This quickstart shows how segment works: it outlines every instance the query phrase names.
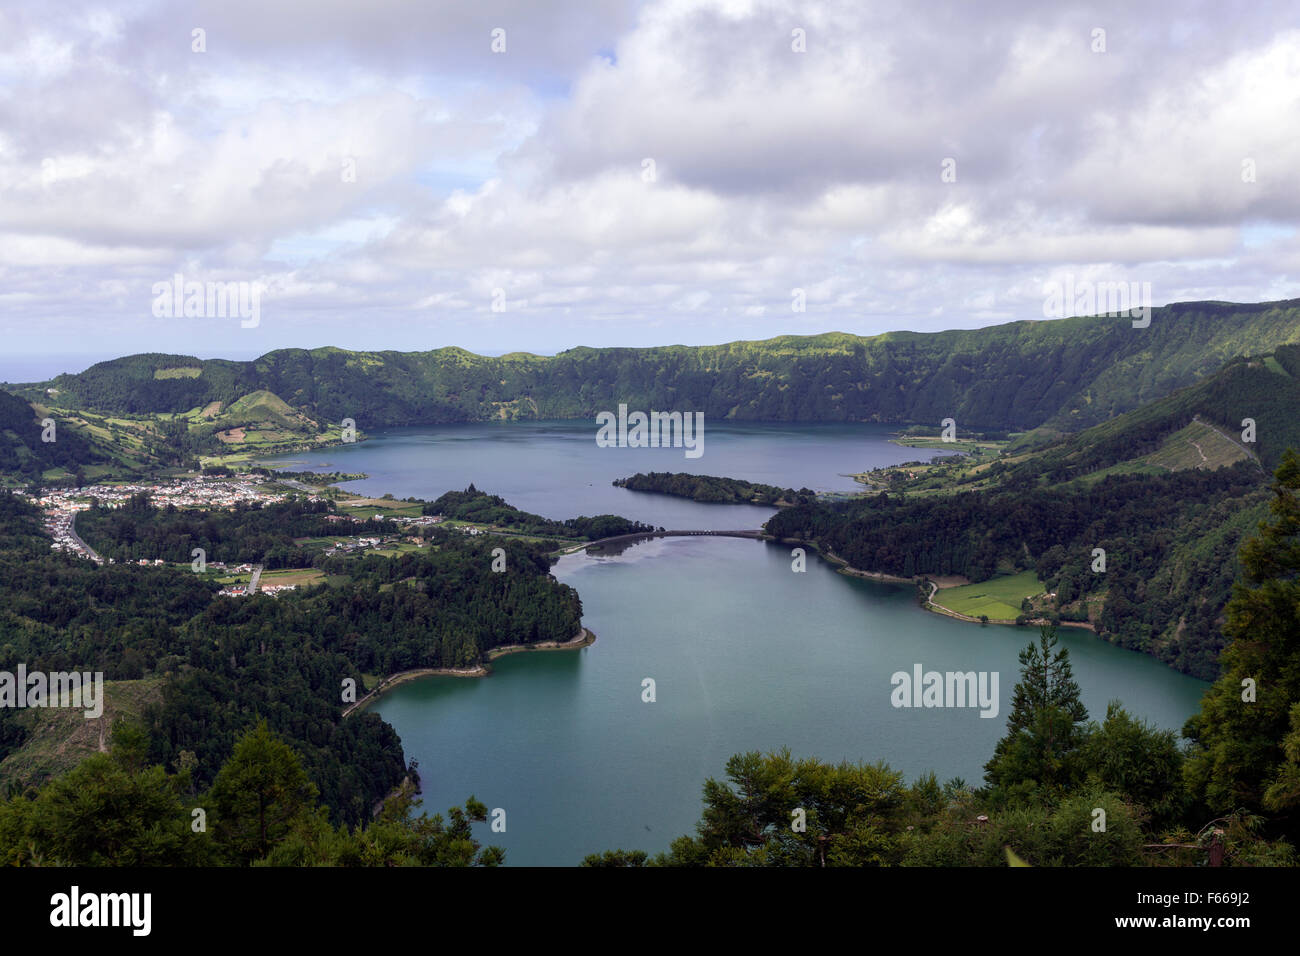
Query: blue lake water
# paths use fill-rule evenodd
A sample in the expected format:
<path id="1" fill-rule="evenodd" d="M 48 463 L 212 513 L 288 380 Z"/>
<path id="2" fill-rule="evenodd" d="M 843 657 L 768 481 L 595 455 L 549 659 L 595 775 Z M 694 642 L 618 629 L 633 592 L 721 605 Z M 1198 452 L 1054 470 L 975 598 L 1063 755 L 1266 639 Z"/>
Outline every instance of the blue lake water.
<path id="1" fill-rule="evenodd" d="M 662 851 L 675 836 L 694 831 L 704 779 L 723 776 L 726 759 L 739 751 L 779 749 L 835 761 L 885 761 L 911 778 L 926 771 L 978 783 L 996 740 L 1003 734 L 1020 650 L 1036 632 L 1022 628 L 972 625 L 925 612 L 916 605 L 912 588 L 851 578 L 810 557 L 805 574 L 792 572 L 790 548 L 757 541 L 708 537 L 649 539 L 614 553 L 569 555 L 552 572 L 578 590 L 597 643 L 581 651 L 522 654 L 499 659 L 488 679 L 434 677 L 400 685 L 374 705 L 420 762 L 426 809 L 443 811 L 471 794 L 506 813 L 506 833 L 480 832 L 481 838 L 505 847 L 509 865 L 575 865 L 587 854 L 615 847 Z M 601 449 L 592 422 L 543 422 L 399 429 L 293 460 L 294 466 L 368 473 L 370 478 L 348 486 L 367 493 L 430 498 L 472 482 L 524 509 L 555 518 L 610 512 L 673 528 L 758 528 L 773 509 L 705 504 L 611 487 L 611 480 L 640 471 L 690 471 L 818 490 L 853 491 L 849 474 L 926 455 L 888 442 L 888 426 L 709 425 L 703 458 L 686 460 L 681 449 Z M 1100 719 L 1109 700 L 1119 698 L 1131 712 L 1163 727 L 1179 729 L 1208 686 L 1142 655 L 1112 647 L 1084 630 L 1061 629 L 1090 713 Z M 896 709 L 890 703 L 891 675 L 920 663 L 927 670 L 999 673 L 998 717 L 981 718 L 977 709 Z M 644 679 L 655 681 L 656 702 L 642 701 Z"/>

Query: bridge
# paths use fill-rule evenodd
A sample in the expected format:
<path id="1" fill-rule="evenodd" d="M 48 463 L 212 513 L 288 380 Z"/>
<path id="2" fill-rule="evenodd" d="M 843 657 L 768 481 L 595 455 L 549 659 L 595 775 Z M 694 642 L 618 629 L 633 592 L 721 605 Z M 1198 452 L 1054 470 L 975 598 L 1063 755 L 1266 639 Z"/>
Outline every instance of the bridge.
<path id="1" fill-rule="evenodd" d="M 559 553 L 571 553 L 578 550 L 610 544 L 653 538 L 680 536 L 723 536 L 761 540 L 765 538 L 765 533 L 761 530 L 668 530 L 648 532 L 640 532 L 608 537 L 565 547 Z"/>

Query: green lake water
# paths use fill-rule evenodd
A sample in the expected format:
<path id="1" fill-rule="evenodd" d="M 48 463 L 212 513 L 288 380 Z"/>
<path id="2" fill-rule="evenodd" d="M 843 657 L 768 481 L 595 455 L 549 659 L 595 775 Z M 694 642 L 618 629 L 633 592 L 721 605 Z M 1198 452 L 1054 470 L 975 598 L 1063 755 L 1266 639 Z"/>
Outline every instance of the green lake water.
<path id="1" fill-rule="evenodd" d="M 790 548 L 741 538 L 694 537 L 645 540 L 614 554 L 563 557 L 553 573 L 578 590 L 597 643 L 580 651 L 528 653 L 501 658 L 488 679 L 433 677 L 400 685 L 374 705 L 419 762 L 426 809 L 442 811 L 472 795 L 507 814 L 504 834 L 479 827 L 481 839 L 505 847 L 508 865 L 576 865 L 585 854 L 613 848 L 660 850 L 695 826 L 704 779 L 723 776 L 726 759 L 737 751 L 781 749 L 834 761 L 885 761 L 911 778 L 927 770 L 976 783 L 1005 725 L 1021 649 L 1036 631 L 959 622 L 919 609 L 911 587 L 850 578 L 810 555 L 805 573 L 792 572 Z M 745 506 L 712 506 L 609 487 L 611 479 L 639 471 L 693 471 L 824 490 L 850 490 L 847 473 L 925 455 L 890 443 L 882 426 L 736 426 L 710 430 L 703 459 L 684 461 L 679 449 L 596 449 L 590 423 L 533 423 L 395 430 L 354 446 L 328 450 L 296 465 L 369 473 L 357 490 L 431 497 L 472 482 L 526 509 L 557 518 L 610 511 L 673 528 L 757 528 L 772 510 Z M 1091 716 L 1101 718 L 1111 698 L 1159 726 L 1177 729 L 1195 710 L 1206 686 L 1147 657 L 1110 646 L 1084 630 L 1060 629 Z M 894 708 L 890 676 L 919 664 L 926 670 L 999 673 L 999 713 L 989 720 L 973 708 Z M 655 703 L 642 701 L 644 679 L 655 681 Z"/>

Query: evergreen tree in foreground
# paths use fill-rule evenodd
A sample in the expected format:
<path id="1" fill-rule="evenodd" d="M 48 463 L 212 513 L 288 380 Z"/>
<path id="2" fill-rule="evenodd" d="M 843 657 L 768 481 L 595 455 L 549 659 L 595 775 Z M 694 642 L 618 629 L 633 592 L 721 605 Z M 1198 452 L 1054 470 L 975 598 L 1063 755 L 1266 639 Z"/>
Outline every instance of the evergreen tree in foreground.
<path id="1" fill-rule="evenodd" d="M 1020 652 L 1021 679 L 1015 686 L 1007 733 L 996 745 L 994 755 L 985 768 L 988 785 L 1005 795 L 1041 790 L 1051 792 L 1072 784 L 1078 772 L 1076 752 L 1086 735 L 1087 711 L 1080 698 L 1080 690 L 1073 677 L 1067 648 L 1057 649 L 1056 626 L 1042 624 L 1038 641 Z"/>
<path id="2" fill-rule="evenodd" d="M 1223 675 L 1206 694 L 1200 712 L 1189 720 L 1183 733 L 1195 743 L 1185 770 L 1190 793 L 1214 813 L 1227 813 L 1236 809 L 1286 811 L 1300 806 L 1300 669 L 1300 456 L 1288 449 L 1275 474 L 1271 522 L 1261 524 L 1258 535 L 1246 542 L 1239 553 L 1246 583 L 1236 585 L 1226 611 L 1225 634 L 1232 640 L 1221 655 Z"/>

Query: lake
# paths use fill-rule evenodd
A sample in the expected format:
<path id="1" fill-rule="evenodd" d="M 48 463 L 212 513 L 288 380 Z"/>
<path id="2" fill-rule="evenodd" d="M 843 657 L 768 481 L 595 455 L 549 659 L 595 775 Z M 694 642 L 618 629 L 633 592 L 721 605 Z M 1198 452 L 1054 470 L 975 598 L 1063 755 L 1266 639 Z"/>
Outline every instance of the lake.
<path id="1" fill-rule="evenodd" d="M 910 778 L 929 770 L 976 784 L 1006 721 L 1021 648 L 1037 633 L 1029 628 L 970 625 L 919 609 L 911 587 L 851 578 L 810 556 L 805 573 L 792 572 L 790 547 L 742 539 L 701 537 L 644 540 L 614 553 L 568 555 L 553 568 L 556 577 L 578 589 L 596 644 L 579 651 L 520 654 L 499 659 L 487 679 L 435 677 L 400 685 L 373 706 L 399 732 L 408 755 L 419 760 L 426 809 L 441 812 L 471 795 L 506 811 L 506 833 L 479 828 L 481 839 L 504 847 L 509 865 L 575 865 L 586 854 L 614 848 L 663 850 L 674 837 L 694 831 L 704 779 L 723 777 L 726 759 L 736 752 L 790 748 L 795 755 L 857 762 L 883 760 Z M 672 528 L 758 528 L 773 509 L 703 504 L 611 487 L 611 480 L 640 471 L 690 471 L 818 490 L 851 491 L 850 473 L 927 456 L 888 442 L 889 426 L 709 425 L 703 458 L 687 461 L 680 450 L 596 448 L 594 423 L 543 422 L 399 429 L 293 461 L 294 466 L 368 473 L 371 478 L 348 485 L 366 493 L 430 498 L 472 482 L 520 507 L 554 518 L 609 512 Z M 1101 718 L 1111 698 L 1159 726 L 1177 730 L 1195 710 L 1207 685 L 1144 656 L 1110 646 L 1084 630 L 1060 629 L 1091 717 Z M 901 709 L 891 706 L 891 675 L 920 663 L 925 670 L 998 672 L 1000 712 L 986 719 L 974 708 Z M 644 679 L 655 681 L 655 702 L 641 699 Z"/>

